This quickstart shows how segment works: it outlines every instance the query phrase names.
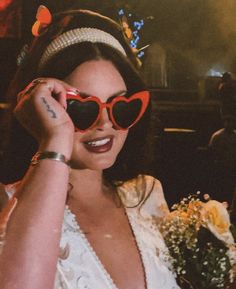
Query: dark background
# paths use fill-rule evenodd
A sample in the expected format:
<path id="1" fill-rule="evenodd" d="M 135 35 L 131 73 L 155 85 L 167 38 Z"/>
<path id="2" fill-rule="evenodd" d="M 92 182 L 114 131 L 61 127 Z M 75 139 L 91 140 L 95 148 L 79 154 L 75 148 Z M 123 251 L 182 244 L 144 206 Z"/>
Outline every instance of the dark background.
<path id="1" fill-rule="evenodd" d="M 190 89 L 196 89 L 199 80 L 207 74 L 211 68 L 221 72 L 227 71 L 236 72 L 236 56 L 235 52 L 236 42 L 236 28 L 235 24 L 236 2 L 233 0 L 222 1 L 202 0 L 148 0 L 108 1 L 102 0 L 98 1 L 60 0 L 49 0 L 45 1 L 33 0 L 13 0 L 13 2 L 22 2 L 22 11 L 21 38 L 17 39 L 0 39 L 0 73 L 1 77 L 0 94 L 0 99 L 4 101 L 4 93 L 7 84 L 12 75 L 15 68 L 15 60 L 21 47 L 31 39 L 31 27 L 35 19 L 37 9 L 40 4 L 46 5 L 53 12 L 55 12 L 70 8 L 92 9 L 118 20 L 118 10 L 122 8 L 133 14 L 133 19 L 142 19 L 146 22 L 140 34 L 141 38 L 139 44 L 140 47 L 147 44 L 151 44 L 157 41 L 165 50 L 167 54 L 168 84 L 171 88 Z"/>

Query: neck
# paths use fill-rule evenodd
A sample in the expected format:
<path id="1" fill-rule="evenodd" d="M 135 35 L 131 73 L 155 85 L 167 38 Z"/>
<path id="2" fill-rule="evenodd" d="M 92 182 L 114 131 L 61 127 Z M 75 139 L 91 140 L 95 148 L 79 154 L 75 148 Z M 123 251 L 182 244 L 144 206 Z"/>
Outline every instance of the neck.
<path id="1" fill-rule="evenodd" d="M 71 190 L 71 194 L 75 197 L 79 196 L 82 193 L 86 192 L 86 196 L 90 196 L 92 194 L 101 194 L 102 189 L 103 185 L 103 178 L 102 171 L 96 171 L 87 169 L 81 170 L 75 169 L 71 169 L 69 180 L 69 183 L 72 185 L 73 189 Z"/>
<path id="2" fill-rule="evenodd" d="M 102 171 L 82 170 L 76 170 L 72 169 L 70 174 L 69 183 L 70 183 L 68 196 L 68 204 L 73 204 L 77 206 L 87 208 L 91 208 L 92 205 L 97 206 L 102 205 L 110 199 L 112 195 L 112 189 L 104 184 L 103 174 Z"/>

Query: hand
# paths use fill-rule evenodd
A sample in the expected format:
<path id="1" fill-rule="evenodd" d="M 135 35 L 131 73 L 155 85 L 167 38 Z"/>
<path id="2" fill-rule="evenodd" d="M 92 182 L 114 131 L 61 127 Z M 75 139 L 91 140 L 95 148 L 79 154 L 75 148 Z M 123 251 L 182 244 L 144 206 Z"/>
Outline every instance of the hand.
<path id="1" fill-rule="evenodd" d="M 64 136 L 69 134 L 73 135 L 74 127 L 72 122 L 66 111 L 67 104 L 66 103 L 66 89 L 75 89 L 63 81 L 51 78 L 41 78 L 33 81 L 21 92 L 18 95 L 18 102 L 14 112 L 16 117 L 21 124 L 37 139 L 39 143 L 58 135 Z"/>

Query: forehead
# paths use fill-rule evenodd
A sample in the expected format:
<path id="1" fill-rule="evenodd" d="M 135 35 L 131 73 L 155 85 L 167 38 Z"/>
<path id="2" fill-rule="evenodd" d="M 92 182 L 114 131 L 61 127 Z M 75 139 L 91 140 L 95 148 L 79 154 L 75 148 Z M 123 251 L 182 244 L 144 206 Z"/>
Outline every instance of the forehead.
<path id="1" fill-rule="evenodd" d="M 126 91 L 126 86 L 124 81 L 118 70 L 116 68 L 110 61 L 104 60 L 91 60 L 93 61 L 88 61 L 80 65 L 67 77 L 66 77 L 65 81 L 76 88 L 80 91 L 91 95 L 95 95 L 102 98 L 106 97 L 105 98 L 115 94 L 119 91 Z"/>

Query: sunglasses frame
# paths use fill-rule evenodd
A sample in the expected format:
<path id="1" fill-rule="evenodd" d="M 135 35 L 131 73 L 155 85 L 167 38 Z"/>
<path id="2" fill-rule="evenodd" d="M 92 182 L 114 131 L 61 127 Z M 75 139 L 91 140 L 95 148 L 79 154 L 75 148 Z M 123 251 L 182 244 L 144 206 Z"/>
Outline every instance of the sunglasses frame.
<path id="1" fill-rule="evenodd" d="M 89 102 L 93 101 L 94 102 L 98 105 L 99 109 L 99 111 L 96 119 L 91 126 L 83 130 L 75 126 L 76 131 L 84 132 L 93 128 L 101 117 L 103 109 L 106 108 L 108 113 L 109 118 L 113 125 L 114 125 L 115 129 L 122 130 L 127 130 L 137 123 L 141 118 L 147 109 L 150 98 L 150 93 L 146 90 L 137 92 L 133 94 L 129 97 L 123 96 L 116 96 L 109 102 L 102 102 L 98 97 L 94 96 L 89 96 L 84 98 L 80 96 L 80 94 L 77 90 L 76 92 L 72 90 L 67 90 L 66 100 L 76 100 L 82 102 Z M 128 103 L 134 100 L 137 99 L 141 100 L 142 104 L 142 106 L 138 115 L 136 119 L 126 128 L 124 128 L 117 124 L 117 123 L 113 115 L 113 108 L 116 103 L 121 101 L 124 102 Z"/>

